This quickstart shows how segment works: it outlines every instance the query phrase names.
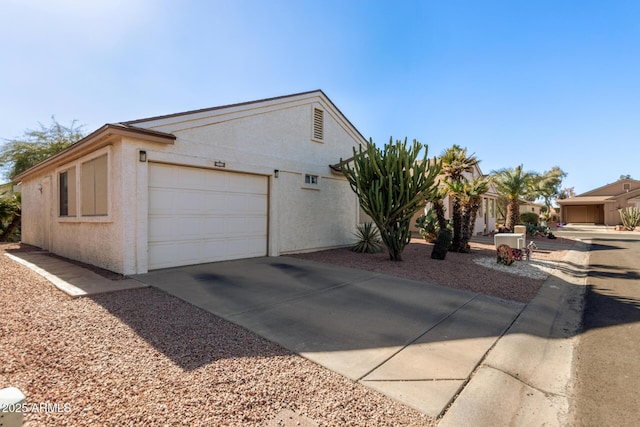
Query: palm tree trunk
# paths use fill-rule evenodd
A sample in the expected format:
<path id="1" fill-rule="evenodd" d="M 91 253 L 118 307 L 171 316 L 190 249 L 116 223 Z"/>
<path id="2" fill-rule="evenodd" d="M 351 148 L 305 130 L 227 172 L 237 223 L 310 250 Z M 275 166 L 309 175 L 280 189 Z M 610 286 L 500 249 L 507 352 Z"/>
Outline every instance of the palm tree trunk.
<path id="1" fill-rule="evenodd" d="M 453 236 L 450 251 L 454 252 L 458 252 L 460 248 L 461 237 L 462 227 L 462 216 L 460 199 L 454 196 L 453 199 L 452 220 L 453 218 Z"/>
<path id="2" fill-rule="evenodd" d="M 445 211 L 444 204 L 442 200 L 438 200 L 433 202 L 432 201 L 432 206 L 435 212 L 439 228 L 442 229 L 447 229 L 446 224 Z"/>
<path id="3" fill-rule="evenodd" d="M 481 206 L 480 204 L 473 204 L 471 208 L 470 216 L 470 220 L 469 233 L 468 239 L 472 239 L 470 238 L 474 236 L 473 235 L 477 218 L 477 214 Z"/>
<path id="4" fill-rule="evenodd" d="M 462 253 L 470 253 L 470 247 L 468 242 L 470 233 L 469 229 L 471 220 L 470 213 L 470 206 L 462 206 L 461 223 L 461 230 L 460 237 L 461 235 L 458 251 Z"/>
<path id="5" fill-rule="evenodd" d="M 519 222 L 519 204 L 517 200 L 509 200 L 507 208 L 507 222 L 506 226 L 513 232 L 514 228 Z"/>

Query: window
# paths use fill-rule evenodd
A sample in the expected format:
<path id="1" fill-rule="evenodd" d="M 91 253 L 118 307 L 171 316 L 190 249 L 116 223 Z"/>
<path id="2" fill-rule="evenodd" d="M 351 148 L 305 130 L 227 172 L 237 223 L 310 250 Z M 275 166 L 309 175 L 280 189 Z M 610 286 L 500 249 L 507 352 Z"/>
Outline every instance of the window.
<path id="1" fill-rule="evenodd" d="M 108 158 L 106 154 L 81 164 L 81 212 L 82 216 L 106 216 L 108 213 Z"/>
<path id="2" fill-rule="evenodd" d="M 316 185 L 318 184 L 318 176 L 316 175 L 312 175 L 306 174 L 305 177 L 305 184 Z"/>
<path id="3" fill-rule="evenodd" d="M 627 192 L 630 190 L 630 183 L 624 183 L 623 186 L 623 190 Z"/>
<path id="4" fill-rule="evenodd" d="M 73 167 L 59 173 L 59 216 L 69 216 L 73 217 L 76 216 L 76 169 Z"/>
<path id="5" fill-rule="evenodd" d="M 315 140 L 322 141 L 324 138 L 324 111 L 316 108 L 313 108 L 313 139 Z"/>

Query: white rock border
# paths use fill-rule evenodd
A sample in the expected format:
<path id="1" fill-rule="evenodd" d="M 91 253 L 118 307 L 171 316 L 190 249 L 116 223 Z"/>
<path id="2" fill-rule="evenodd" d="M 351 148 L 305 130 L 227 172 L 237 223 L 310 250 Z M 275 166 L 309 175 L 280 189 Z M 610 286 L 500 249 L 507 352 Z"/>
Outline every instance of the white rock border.
<path id="1" fill-rule="evenodd" d="M 537 260 L 521 261 L 514 261 L 509 267 L 503 264 L 497 263 L 495 257 L 480 257 L 472 259 L 476 264 L 503 272 L 540 280 L 544 280 L 557 268 L 558 264 L 557 262 Z"/>

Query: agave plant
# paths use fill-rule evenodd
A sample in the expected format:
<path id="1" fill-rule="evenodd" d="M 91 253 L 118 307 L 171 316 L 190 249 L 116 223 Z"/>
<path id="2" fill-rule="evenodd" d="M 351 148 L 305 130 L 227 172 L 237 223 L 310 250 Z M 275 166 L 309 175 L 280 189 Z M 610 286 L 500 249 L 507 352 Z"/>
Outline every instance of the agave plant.
<path id="1" fill-rule="evenodd" d="M 619 213 L 623 224 L 626 230 L 633 231 L 640 223 L 640 208 L 634 207 L 628 207 L 624 209 L 619 209 Z"/>
<path id="2" fill-rule="evenodd" d="M 353 234 L 358 238 L 358 242 L 352 246 L 352 250 L 359 253 L 377 253 L 382 251 L 383 247 L 379 232 L 373 223 L 368 222 L 357 225 L 357 232 Z"/>

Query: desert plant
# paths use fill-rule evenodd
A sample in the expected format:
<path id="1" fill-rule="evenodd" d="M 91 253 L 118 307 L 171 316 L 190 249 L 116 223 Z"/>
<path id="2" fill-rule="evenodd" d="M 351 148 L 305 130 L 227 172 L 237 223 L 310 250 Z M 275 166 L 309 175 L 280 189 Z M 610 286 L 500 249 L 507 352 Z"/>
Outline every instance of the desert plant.
<path id="1" fill-rule="evenodd" d="M 407 140 L 393 142 L 393 139 L 381 149 L 377 148 L 371 139 L 366 145 L 353 149 L 353 158 L 349 160 L 341 160 L 341 169 L 358 198 L 363 211 L 372 218 L 389 253 L 390 260 L 402 261 L 402 252 L 411 239 L 411 218 L 425 204 L 425 200 L 430 199 L 437 188 L 436 178 L 440 171 L 441 163 L 434 160 L 429 162 L 427 156 L 428 148 L 414 139 L 412 146 L 407 147 Z M 424 147 L 424 156 L 423 161 L 417 161 L 418 156 Z"/>
<path id="2" fill-rule="evenodd" d="M 635 230 L 635 229 L 640 223 L 640 208 L 636 207 L 626 207 L 626 208 L 618 210 L 623 224 L 626 230 L 631 231 Z"/>
<path id="3" fill-rule="evenodd" d="M 459 251 L 463 253 L 470 253 L 470 248 L 469 241 L 473 235 L 475 227 L 478 211 L 482 205 L 483 195 L 489 190 L 489 181 L 487 177 L 480 177 L 464 181 L 464 188 L 463 223 L 463 231 Z"/>
<path id="4" fill-rule="evenodd" d="M 537 225 L 527 223 L 525 224 L 526 228 L 526 234 L 531 237 L 535 237 L 541 233 L 545 235 L 546 236 L 549 232 L 549 228 L 550 227 Z"/>
<path id="5" fill-rule="evenodd" d="M 531 191 L 532 182 L 536 174 L 529 172 L 524 172 L 522 164 L 514 168 L 503 169 L 493 173 L 493 181 L 498 192 L 502 196 L 506 199 L 507 208 L 506 217 L 506 226 L 512 230 L 519 220 L 519 202 L 521 197 L 528 195 Z"/>
<path id="6" fill-rule="evenodd" d="M 446 209 L 444 205 L 444 199 L 447 197 L 448 191 L 446 187 L 438 187 L 427 201 L 430 203 L 437 219 L 439 229 L 440 228 L 445 228 L 449 226 L 450 221 L 445 218 Z"/>
<path id="7" fill-rule="evenodd" d="M 525 212 L 520 213 L 520 222 L 523 224 L 527 224 L 536 225 L 538 224 L 539 216 L 534 212 L 527 211 Z"/>
<path id="8" fill-rule="evenodd" d="M 438 232 L 440 228 L 436 212 L 433 208 L 429 208 L 426 213 L 418 217 L 415 224 L 423 238 L 428 242 L 431 243 L 435 242 L 438 236 Z"/>
<path id="9" fill-rule="evenodd" d="M 447 228 L 443 229 L 440 229 L 437 239 L 432 250 L 431 259 L 444 260 L 451 244 L 452 236 L 452 232 Z"/>
<path id="10" fill-rule="evenodd" d="M 21 214 L 21 202 L 19 193 L 15 194 L 0 194 L 0 242 L 5 241 L 14 241 L 19 240 L 18 236 L 20 232 Z"/>
<path id="11" fill-rule="evenodd" d="M 450 250 L 458 252 L 461 248 L 461 243 L 464 239 L 463 232 L 463 208 L 464 204 L 461 198 L 465 198 L 463 182 L 466 180 L 465 173 L 471 173 L 479 161 L 474 154 L 468 155 L 466 149 L 454 144 L 452 147 L 444 151 L 441 156 L 442 164 L 442 172 L 445 177 L 453 203 L 452 207 L 453 231 L 452 243 Z M 466 225 L 468 228 L 468 220 Z"/>
<path id="12" fill-rule="evenodd" d="M 379 232 L 373 223 L 368 222 L 357 225 L 357 232 L 353 234 L 359 239 L 352 247 L 352 251 L 360 253 L 379 253 L 383 248 Z"/>

